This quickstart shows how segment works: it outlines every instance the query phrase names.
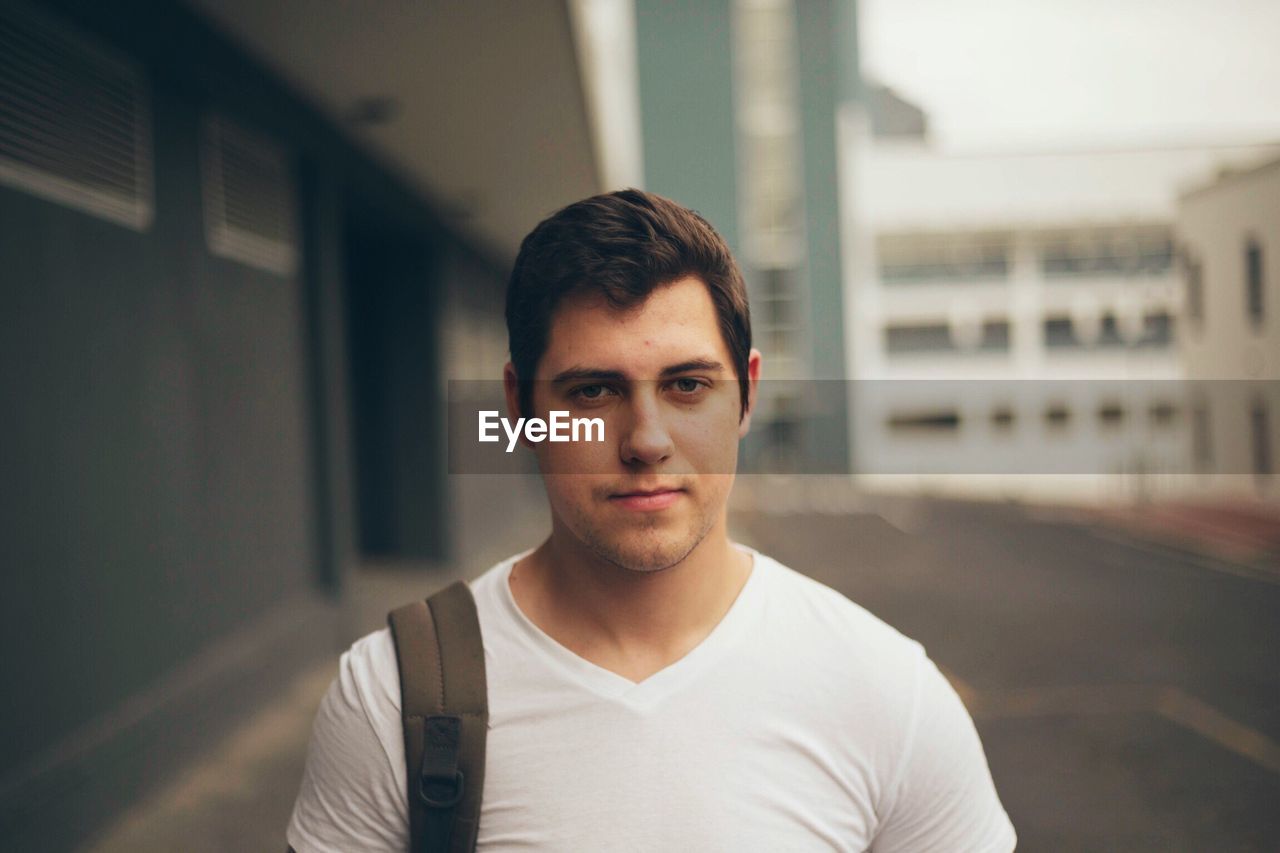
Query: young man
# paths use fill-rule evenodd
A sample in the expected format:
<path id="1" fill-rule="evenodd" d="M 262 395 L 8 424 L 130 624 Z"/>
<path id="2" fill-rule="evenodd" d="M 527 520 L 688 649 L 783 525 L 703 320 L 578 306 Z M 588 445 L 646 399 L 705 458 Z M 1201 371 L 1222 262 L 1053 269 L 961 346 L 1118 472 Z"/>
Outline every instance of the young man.
<path id="1" fill-rule="evenodd" d="M 722 239 L 696 214 L 660 197 L 632 190 L 586 199 L 543 221 L 524 241 L 509 286 L 507 312 L 511 358 L 504 375 L 509 409 L 527 417 L 557 410 L 604 419 L 604 441 L 531 444 L 543 475 L 551 516 L 551 535 L 534 549 L 501 562 L 471 584 L 483 638 L 491 715 L 477 850 L 570 851 L 1009 851 L 1015 833 L 997 797 L 977 734 L 957 696 L 919 646 L 836 592 L 728 539 L 725 513 L 740 439 L 748 430 L 762 356 L 753 348 L 744 282 Z M 340 672 L 320 707 L 288 839 L 298 853 L 406 850 L 408 821 L 398 674 L 391 635 L 384 629 L 360 640 L 342 658 Z"/>

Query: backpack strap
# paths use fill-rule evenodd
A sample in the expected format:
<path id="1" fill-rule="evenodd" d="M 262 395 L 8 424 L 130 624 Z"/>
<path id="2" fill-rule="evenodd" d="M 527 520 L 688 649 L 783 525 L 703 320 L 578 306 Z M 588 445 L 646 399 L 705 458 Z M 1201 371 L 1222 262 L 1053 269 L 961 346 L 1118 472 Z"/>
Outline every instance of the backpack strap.
<path id="1" fill-rule="evenodd" d="M 393 610 L 388 618 L 396 648 L 400 676 L 410 824 L 411 853 L 471 853 L 475 847 L 483 785 L 488 714 L 483 646 L 474 601 L 467 585 L 459 580 L 428 598 Z"/>

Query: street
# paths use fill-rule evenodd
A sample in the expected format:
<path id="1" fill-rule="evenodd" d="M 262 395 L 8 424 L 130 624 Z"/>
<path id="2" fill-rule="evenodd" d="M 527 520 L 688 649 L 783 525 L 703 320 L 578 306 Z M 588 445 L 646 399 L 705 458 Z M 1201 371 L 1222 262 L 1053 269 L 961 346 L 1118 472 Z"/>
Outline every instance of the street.
<path id="1" fill-rule="evenodd" d="M 1040 519 L 1014 506 L 911 499 L 898 510 L 898 527 L 879 515 L 738 515 L 735 523 L 754 546 L 838 589 L 924 646 L 952 680 L 976 719 L 999 793 L 1019 833 L 1019 848 L 1034 851 L 1127 850 L 1275 850 L 1280 833 L 1280 678 L 1280 584 L 1216 571 L 1099 534 L 1090 526 Z"/>
<path id="2" fill-rule="evenodd" d="M 909 498 L 866 502 L 853 514 L 735 512 L 731 519 L 732 535 L 827 583 L 926 646 L 968 705 L 981 735 L 996 785 L 1025 851 L 1273 851 L 1280 834 L 1280 672 L 1274 662 L 1280 638 L 1280 584 L 1212 569 L 1117 539 L 1092 526 L 1012 506 Z M 283 849 L 283 834 L 298 784 L 309 723 L 334 664 L 300 675 L 275 704 L 250 720 L 206 758 L 111 827 L 88 849 L 101 853 Z M 366 570 L 356 583 L 362 631 L 376 627 L 387 607 L 424 592 L 431 583 L 421 574 Z"/>

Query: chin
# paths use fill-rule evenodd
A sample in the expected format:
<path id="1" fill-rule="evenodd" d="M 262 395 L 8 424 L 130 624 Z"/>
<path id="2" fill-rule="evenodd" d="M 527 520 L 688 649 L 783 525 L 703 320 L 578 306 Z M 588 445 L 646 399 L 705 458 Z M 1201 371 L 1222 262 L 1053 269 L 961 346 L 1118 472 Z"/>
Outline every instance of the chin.
<path id="1" fill-rule="evenodd" d="M 700 543 L 706 534 L 696 535 L 692 533 L 682 536 L 665 535 L 661 536 L 625 537 L 588 535 L 581 538 L 587 548 L 599 558 L 628 571 L 647 574 L 662 571 L 678 564 Z"/>

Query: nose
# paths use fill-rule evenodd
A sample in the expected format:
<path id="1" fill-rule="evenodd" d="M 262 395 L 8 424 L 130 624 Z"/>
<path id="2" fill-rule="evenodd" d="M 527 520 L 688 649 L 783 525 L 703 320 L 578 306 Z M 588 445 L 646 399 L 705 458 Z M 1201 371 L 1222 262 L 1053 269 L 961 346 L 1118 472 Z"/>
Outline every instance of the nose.
<path id="1" fill-rule="evenodd" d="M 620 450 L 622 462 L 632 465 L 655 465 L 669 458 L 673 454 L 674 446 L 655 399 L 651 398 L 644 399 L 645 395 L 637 395 L 630 408 L 631 417 L 621 437 Z"/>

